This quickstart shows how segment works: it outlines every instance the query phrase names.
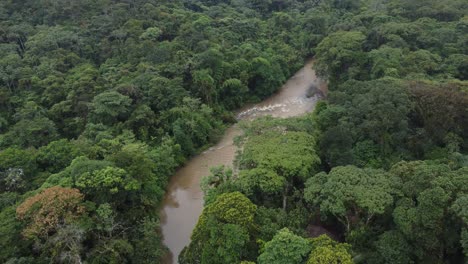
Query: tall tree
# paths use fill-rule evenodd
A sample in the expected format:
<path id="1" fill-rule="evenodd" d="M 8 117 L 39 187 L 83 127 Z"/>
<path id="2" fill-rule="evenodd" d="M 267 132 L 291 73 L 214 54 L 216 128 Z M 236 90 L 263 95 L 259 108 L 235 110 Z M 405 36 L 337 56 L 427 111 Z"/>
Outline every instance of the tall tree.
<path id="1" fill-rule="evenodd" d="M 264 264 L 268 263 L 277 264 L 283 263 L 288 264 L 299 264 L 304 262 L 311 249 L 310 242 L 306 239 L 296 235 L 290 231 L 286 228 L 279 231 L 273 238 L 273 239 L 265 244 L 261 254 L 259 256 L 257 262 L 260 264 Z"/>
<path id="2" fill-rule="evenodd" d="M 362 169 L 352 166 L 346 166 L 342 167 L 335 167 L 327 174 L 323 172 L 317 174 L 307 181 L 304 196 L 307 201 L 318 208 L 323 214 L 335 217 L 343 224 L 348 233 L 354 228 L 364 225 L 369 225 L 374 218 L 385 213 L 393 203 L 394 199 L 392 195 L 396 192 L 395 187 L 398 186 L 396 180 L 381 170 L 367 169 Z"/>
<path id="3" fill-rule="evenodd" d="M 259 188 L 260 192 L 270 193 L 281 192 L 283 201 L 283 209 L 286 210 L 287 204 L 287 198 L 292 188 L 295 181 L 305 181 L 321 162 L 315 151 L 315 141 L 314 137 L 304 132 L 288 131 L 271 131 L 260 135 L 248 137 L 247 142 L 239 159 L 240 169 L 251 170 L 240 175 L 240 182 L 247 181 L 255 184 L 247 188 Z M 266 185 L 261 183 L 266 180 L 275 180 Z M 266 176 L 268 179 L 261 179 Z"/>
<path id="4" fill-rule="evenodd" d="M 50 232 L 56 232 L 61 224 L 70 224 L 81 215 L 85 213 L 85 208 L 82 204 L 83 200 L 83 195 L 76 189 L 64 188 L 56 186 L 46 189 L 39 193 L 27 199 L 20 205 L 18 207 L 16 211 L 18 218 L 27 222 L 27 226 L 23 231 L 23 235 L 28 238 L 47 236 Z"/>

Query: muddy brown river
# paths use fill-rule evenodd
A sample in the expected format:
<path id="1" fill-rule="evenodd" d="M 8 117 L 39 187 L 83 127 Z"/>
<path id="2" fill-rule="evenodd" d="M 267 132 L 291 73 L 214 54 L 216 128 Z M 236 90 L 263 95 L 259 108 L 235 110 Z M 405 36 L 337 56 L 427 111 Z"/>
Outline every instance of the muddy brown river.
<path id="1" fill-rule="evenodd" d="M 190 237 L 193 230 L 203 209 L 203 193 L 200 187 L 201 178 L 208 175 L 210 167 L 221 165 L 232 166 L 236 151 L 233 141 L 234 137 L 242 133 L 236 124 L 227 129 L 221 140 L 217 144 L 206 151 L 194 157 L 171 178 L 163 203 L 161 213 L 161 226 L 165 244 L 171 252 L 163 262 L 167 264 L 177 263 L 178 256 L 184 247 L 190 243 Z M 236 113 L 238 120 L 251 120 L 263 116 L 269 115 L 280 118 L 294 117 L 312 111 L 319 97 L 306 98 L 306 94 L 309 87 L 314 84 L 326 93 L 326 84 L 317 78 L 312 66 L 313 62 L 311 60 L 284 84 L 278 92 L 267 99 L 257 104 L 245 107 Z"/>

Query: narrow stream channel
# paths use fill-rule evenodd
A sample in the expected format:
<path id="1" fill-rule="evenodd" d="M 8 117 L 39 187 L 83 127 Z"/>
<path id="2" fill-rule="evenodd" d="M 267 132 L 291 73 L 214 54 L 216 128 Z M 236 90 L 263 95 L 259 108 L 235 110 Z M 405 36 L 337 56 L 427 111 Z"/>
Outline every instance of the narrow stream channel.
<path id="1" fill-rule="evenodd" d="M 171 178 L 163 203 L 161 213 L 161 226 L 165 245 L 169 248 L 170 253 L 165 260 L 165 264 L 177 263 L 178 256 L 184 247 L 189 244 L 192 231 L 196 224 L 203 208 L 203 194 L 200 188 L 200 179 L 210 174 L 210 167 L 221 165 L 232 166 L 236 151 L 233 141 L 234 137 L 242 133 L 236 124 L 225 131 L 225 133 L 219 142 L 208 150 L 194 157 Z M 317 101 L 317 97 L 306 98 L 306 93 L 312 83 L 325 92 L 326 84 L 316 77 L 315 71 L 311 68 L 314 61 L 310 60 L 299 71 L 284 84 L 278 92 L 265 100 L 255 105 L 246 107 L 240 110 L 237 116 L 239 120 L 249 120 L 268 115 L 275 117 L 282 118 L 297 116 L 312 111 Z"/>

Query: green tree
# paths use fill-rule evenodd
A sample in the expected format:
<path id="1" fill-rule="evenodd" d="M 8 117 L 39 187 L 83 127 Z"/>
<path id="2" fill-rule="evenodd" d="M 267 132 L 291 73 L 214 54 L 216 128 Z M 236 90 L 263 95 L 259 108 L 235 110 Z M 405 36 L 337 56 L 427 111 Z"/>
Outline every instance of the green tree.
<path id="1" fill-rule="evenodd" d="M 344 243 L 339 243 L 333 240 L 326 235 L 322 235 L 318 237 L 311 240 L 312 249 L 306 264 L 353 264 L 354 262 L 350 253 L 351 245 Z"/>
<path id="2" fill-rule="evenodd" d="M 322 213 L 336 217 L 344 226 L 347 232 L 360 225 L 369 225 L 374 218 L 385 213 L 393 204 L 393 196 L 397 182 L 387 174 L 381 170 L 369 169 L 362 169 L 352 166 L 346 166 L 342 167 L 335 167 L 327 174 L 323 172 L 317 174 L 307 181 L 304 193 L 305 198 L 310 204 L 319 208 Z"/>
<path id="3" fill-rule="evenodd" d="M 468 94 L 460 91 L 460 88 L 455 85 L 449 84 L 439 86 L 430 85 L 420 82 L 413 82 L 409 88 L 411 98 L 415 106 L 415 113 L 413 123 L 421 124 L 425 131 L 433 142 L 439 145 L 443 145 L 445 139 L 449 133 L 454 133 L 465 138 L 466 136 L 465 118 L 466 118 L 464 105 L 468 102 Z"/>
<path id="4" fill-rule="evenodd" d="M 263 249 L 257 260 L 259 264 L 269 263 L 276 264 L 296 264 L 304 263 L 307 256 L 311 250 L 311 246 L 310 242 L 306 239 L 296 235 L 290 231 L 286 227 L 277 233 L 273 238 L 273 239 L 265 244 Z"/>
<path id="5" fill-rule="evenodd" d="M 116 164 L 118 164 L 121 169 L 111 170 L 111 172 L 115 171 L 119 177 L 122 177 L 122 181 L 119 183 L 123 188 L 125 194 L 127 194 L 130 204 L 124 200 L 121 201 L 127 210 L 129 215 L 133 214 L 136 215 L 138 211 L 131 211 L 135 209 L 131 207 L 131 203 L 141 204 L 148 207 L 156 207 L 161 200 L 164 193 L 163 185 L 166 181 L 167 175 L 160 175 L 156 166 L 162 164 L 159 162 L 154 162 L 153 155 L 146 144 L 138 143 L 124 144 L 119 150 L 114 151 L 109 158 L 111 160 Z M 143 212 L 138 212 L 141 214 L 140 217 L 144 216 Z M 174 164 L 168 164 L 165 166 L 174 166 Z"/>
<path id="6" fill-rule="evenodd" d="M 92 173 L 96 171 L 100 170 L 113 165 L 110 161 L 96 160 L 91 160 L 84 156 L 81 156 L 74 159 L 69 166 L 60 172 L 55 174 L 50 175 L 48 179 L 44 183 L 41 188 L 49 188 L 57 185 L 64 187 L 73 187 L 77 179 L 82 175 Z"/>
<path id="7" fill-rule="evenodd" d="M 363 82 L 357 81 L 348 81 L 338 87 L 339 91 L 330 95 L 331 104 L 317 112 L 316 121 L 324 132 L 321 136 L 321 144 L 326 160 L 330 166 L 345 165 L 356 162 L 364 165 L 371 164 L 388 163 L 397 158 L 390 155 L 401 149 L 409 132 L 409 114 L 413 108 L 403 81 L 386 78 L 377 80 Z"/>
<path id="8" fill-rule="evenodd" d="M 193 232 L 191 238 L 191 243 L 182 252 L 179 258 L 180 263 L 193 263 L 197 262 L 204 263 L 216 263 L 218 260 L 224 263 L 236 263 L 246 256 L 248 251 L 247 245 L 250 238 L 250 233 L 254 226 L 254 215 L 257 207 L 246 197 L 238 192 L 222 194 L 212 203 L 205 207 Z M 218 242 L 223 240 L 223 244 Z"/>
<path id="9" fill-rule="evenodd" d="M 204 193 L 204 197 L 205 205 L 207 205 L 215 201 L 218 196 L 223 193 L 229 192 L 238 191 L 233 181 L 233 170 L 227 166 L 227 168 L 223 165 L 219 166 L 210 168 L 210 175 L 202 178 L 200 186 Z"/>
<path id="10" fill-rule="evenodd" d="M 468 195 L 464 194 L 457 198 L 457 199 L 453 204 L 451 208 L 456 213 L 459 218 L 461 218 L 462 223 L 462 227 L 461 240 L 460 242 L 463 248 L 463 251 L 466 258 L 468 255 Z"/>
<path id="11" fill-rule="evenodd" d="M 156 115 L 152 109 L 148 106 L 144 104 L 141 104 L 133 111 L 125 123 L 125 126 L 132 130 L 132 131 L 138 139 L 146 141 L 151 139 L 151 136 L 157 133 L 156 129 L 157 125 L 157 119 Z"/>
<path id="12" fill-rule="evenodd" d="M 47 117 L 44 109 L 34 102 L 29 101 L 24 104 L 24 106 L 18 109 L 14 117 L 18 121 L 10 129 L 5 138 L 8 143 L 12 145 L 16 145 L 22 147 L 40 147 L 47 144 L 58 137 L 57 129 L 54 123 Z"/>
<path id="13" fill-rule="evenodd" d="M 202 146 L 210 142 L 216 138 L 218 130 L 221 125 L 219 121 L 214 118 L 214 114 L 212 109 L 206 105 L 201 104 L 199 100 L 191 98 L 184 98 L 182 105 L 171 109 L 164 118 L 164 122 L 169 126 L 168 130 L 172 132 L 175 142 L 180 145 L 185 156 L 189 156 L 194 154 L 197 148 Z"/>
<path id="14" fill-rule="evenodd" d="M 211 104 L 218 101 L 217 100 L 217 94 L 215 81 L 210 74 L 208 70 L 204 69 L 206 70 L 202 70 L 194 71 L 192 75 L 193 75 L 193 82 L 194 84 L 197 88 L 197 94 L 201 99 L 202 97 L 204 103 Z"/>
<path id="15" fill-rule="evenodd" d="M 24 255 L 28 252 L 27 248 L 30 246 L 30 242 L 22 239 L 21 231 L 23 227 L 22 223 L 17 220 L 16 215 L 15 208 L 12 206 L 10 207 L 1 208 L 0 217 L 0 231 L 2 235 L 0 238 L 0 246 L 3 248 L 0 252 L 0 260 L 6 263 L 9 259 L 23 255 Z M 22 243 L 18 243 L 19 240 Z"/>
<path id="16" fill-rule="evenodd" d="M 149 218 L 145 218 L 138 228 L 140 235 L 135 243 L 137 250 L 134 257 L 136 261 L 138 261 L 141 263 L 147 263 L 159 259 L 164 256 L 167 252 L 162 243 L 161 235 L 159 233 L 159 221 Z"/>
<path id="17" fill-rule="evenodd" d="M 27 149 L 25 150 L 13 148 L 8 148 L 0 151 L 0 181 L 2 184 L 0 188 L 0 192 L 7 191 L 8 186 L 13 187 L 19 187 L 22 185 L 28 189 L 35 186 L 34 180 L 37 175 L 38 171 L 37 165 L 35 161 L 36 159 L 36 151 L 32 149 Z M 19 189 L 15 190 L 19 192 Z M 6 179 L 10 178 L 10 180 Z"/>
<path id="18" fill-rule="evenodd" d="M 420 49 L 414 52 L 409 53 L 405 58 L 403 63 L 405 72 L 410 72 L 414 74 L 430 74 L 435 72 L 439 66 L 441 62 L 441 58 L 437 54 L 433 54 L 429 51 Z"/>
<path id="19" fill-rule="evenodd" d="M 17 54 L 5 54 L 0 61 L 0 79 L 3 87 L 7 87 L 12 92 L 18 85 L 19 80 L 22 78 L 23 66 L 21 62 L 21 57 Z"/>
<path id="20" fill-rule="evenodd" d="M 155 113 L 159 113 L 163 111 L 166 111 L 174 107 L 181 105 L 183 98 L 188 96 L 187 92 L 182 86 L 183 84 L 181 78 L 169 79 L 164 77 L 158 76 L 150 78 L 144 78 L 141 76 L 134 81 L 146 94 L 145 99 L 147 103 Z"/>
<path id="21" fill-rule="evenodd" d="M 54 141 L 50 143 L 46 146 L 42 147 L 38 150 L 37 157 L 37 162 L 39 166 L 43 169 L 48 171 L 52 173 L 57 173 L 68 166 L 74 158 L 78 156 L 81 152 L 79 148 L 76 143 L 69 141 L 65 139 L 59 139 L 61 140 Z"/>
<path id="22" fill-rule="evenodd" d="M 392 77 L 399 77 L 401 73 L 402 66 L 401 65 L 401 61 L 403 57 L 403 53 L 401 49 L 388 47 L 389 46 L 382 46 L 377 49 L 370 51 L 369 54 L 370 60 L 372 64 L 372 68 L 370 72 L 371 77 L 375 79 L 380 78 L 387 76 Z"/>
<path id="23" fill-rule="evenodd" d="M 203 250 L 201 258 L 203 263 L 209 264 L 222 263 L 230 263 L 234 264 L 239 262 L 242 258 L 246 256 L 248 252 L 250 237 L 248 230 L 239 225 L 233 224 L 228 224 L 220 225 L 213 221 L 213 228 L 210 229 L 210 239 L 203 244 Z"/>
<path id="24" fill-rule="evenodd" d="M 144 33 L 141 34 L 139 38 L 143 40 L 147 40 L 154 41 L 158 40 L 158 39 L 162 33 L 161 29 L 160 29 L 157 27 L 149 27 L 151 28 L 147 28 Z"/>
<path id="25" fill-rule="evenodd" d="M 362 75 L 360 67 L 365 63 L 367 59 L 363 49 L 363 43 L 365 39 L 365 35 L 363 33 L 356 31 L 350 31 L 348 32 L 337 32 L 329 35 L 320 42 L 316 49 L 316 62 L 314 66 L 320 76 L 327 78 L 332 82 L 343 81 L 348 79 L 357 78 Z"/>
<path id="26" fill-rule="evenodd" d="M 412 245 L 412 251 L 415 260 L 427 262 L 438 262 L 444 259 L 444 252 L 453 252 L 460 244 L 459 240 L 462 239 L 457 235 L 447 235 L 450 234 L 458 234 L 462 233 L 463 225 L 461 221 L 457 220 L 457 216 L 453 215 L 454 211 L 447 210 L 456 199 L 457 196 L 467 192 L 468 176 L 466 168 L 453 171 L 449 166 L 441 164 L 432 164 L 428 162 L 415 161 L 417 162 L 400 162 L 393 167 L 390 172 L 401 179 L 403 184 L 401 189 L 404 195 L 397 203 L 392 215 L 397 228 L 404 236 L 407 241 Z"/>
<path id="27" fill-rule="evenodd" d="M 121 192 L 130 192 L 138 190 L 141 188 L 139 182 L 129 176 L 127 172 L 123 169 L 112 167 L 107 167 L 103 169 L 90 172 L 86 172 L 78 176 L 74 185 L 79 188 L 90 197 L 96 197 L 92 199 L 99 203 L 111 200 L 111 196 Z"/>
<path id="28" fill-rule="evenodd" d="M 265 58 L 261 57 L 257 57 L 252 60 L 251 65 L 252 72 L 248 84 L 249 89 L 257 96 L 260 98 L 264 98 L 277 90 L 285 80 L 285 78 L 281 71 L 278 65 L 272 62 Z"/>
<path id="29" fill-rule="evenodd" d="M 255 194 L 271 195 L 272 194 L 281 193 L 282 189 L 285 184 L 285 178 L 278 175 L 275 171 L 262 168 L 253 168 L 253 169 L 241 171 L 238 179 L 237 183 L 239 187 L 246 195 L 251 196 Z"/>
<path id="30" fill-rule="evenodd" d="M 57 138 L 58 136 L 57 130 L 55 124 L 49 119 L 45 117 L 41 117 L 30 120 L 22 120 L 18 122 L 11 128 L 6 136 L 6 140 L 12 145 L 23 147 L 40 147 L 46 145 Z"/>
<path id="31" fill-rule="evenodd" d="M 220 91 L 220 98 L 223 102 L 227 109 L 234 109 L 239 107 L 243 104 L 249 88 L 238 79 L 233 78 L 225 80 L 221 86 Z"/>
<path id="32" fill-rule="evenodd" d="M 107 124 L 114 122 L 126 116 L 129 112 L 129 107 L 131 104 L 131 99 L 115 91 L 107 91 L 109 92 L 104 92 L 95 96 L 92 102 L 91 106 L 92 110 L 91 113 L 93 117 L 96 122 L 101 122 Z"/>
<path id="33" fill-rule="evenodd" d="M 391 230 L 386 232 L 379 236 L 378 240 L 375 244 L 378 257 L 376 258 L 375 263 L 393 263 L 397 264 L 412 263 L 412 257 L 411 246 L 405 238 L 400 232 L 395 230 Z"/>
<path id="34" fill-rule="evenodd" d="M 283 204 L 283 209 L 286 210 L 287 204 L 287 198 L 295 180 L 303 181 L 316 169 L 320 162 L 319 156 L 315 153 L 315 141 L 314 137 L 304 132 L 288 131 L 271 131 L 260 135 L 249 137 L 245 145 L 239 160 L 240 168 L 246 170 L 257 169 L 253 171 L 242 173 L 240 180 L 242 186 L 245 181 L 254 183 L 259 181 L 259 183 L 250 187 L 255 188 L 261 188 L 258 190 L 270 193 L 280 191 L 278 187 L 282 187 Z M 275 181 L 267 185 L 261 185 L 261 182 L 267 179 L 261 179 L 263 176 Z"/>
<path id="35" fill-rule="evenodd" d="M 134 249 L 132 245 L 125 239 L 113 239 L 109 240 L 104 240 L 100 243 L 97 244 L 89 254 L 88 258 L 91 263 L 120 263 L 125 262 L 130 260 L 134 253 Z"/>

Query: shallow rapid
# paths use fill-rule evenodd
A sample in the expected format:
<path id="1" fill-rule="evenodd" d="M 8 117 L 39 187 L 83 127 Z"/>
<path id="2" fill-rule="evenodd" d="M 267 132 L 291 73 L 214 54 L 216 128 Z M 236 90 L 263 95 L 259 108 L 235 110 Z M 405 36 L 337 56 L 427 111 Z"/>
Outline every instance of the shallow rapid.
<path id="1" fill-rule="evenodd" d="M 210 167 L 221 165 L 232 166 L 236 151 L 236 147 L 233 143 L 233 139 L 242 132 L 237 125 L 232 125 L 225 133 L 219 142 L 208 150 L 194 157 L 171 178 L 163 203 L 161 213 L 161 226 L 165 244 L 171 252 L 163 262 L 168 264 L 177 263 L 178 256 L 184 247 L 190 243 L 190 237 L 193 230 L 203 209 L 203 193 L 200 187 L 201 178 L 208 175 Z M 260 103 L 242 108 L 237 115 L 237 120 L 251 120 L 263 116 L 269 115 L 280 118 L 299 116 L 313 110 L 318 99 L 317 95 L 307 99 L 306 93 L 313 84 L 326 93 L 326 84 L 318 79 L 312 67 L 313 61 L 311 60 L 284 84 L 278 92 Z"/>

